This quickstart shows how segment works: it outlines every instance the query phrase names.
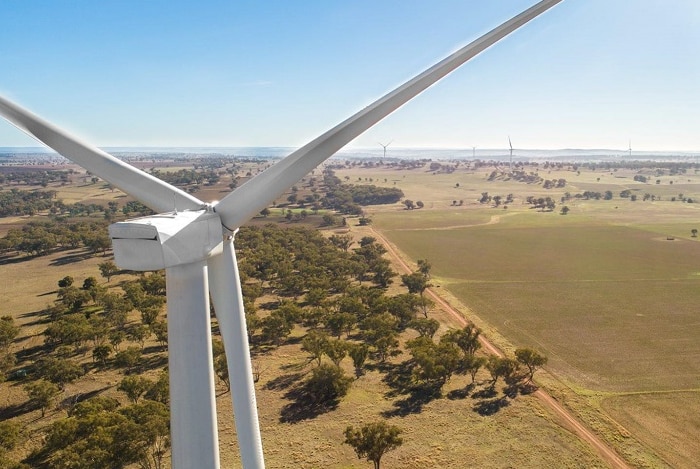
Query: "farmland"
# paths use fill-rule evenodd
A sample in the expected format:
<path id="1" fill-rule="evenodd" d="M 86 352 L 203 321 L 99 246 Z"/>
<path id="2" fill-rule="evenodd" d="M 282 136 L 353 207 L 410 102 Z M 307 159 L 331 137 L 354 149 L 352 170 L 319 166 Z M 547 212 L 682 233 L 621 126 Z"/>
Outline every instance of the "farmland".
<path id="1" fill-rule="evenodd" d="M 425 210 L 377 209 L 372 214 L 374 225 L 410 259 L 428 258 L 434 266 L 434 283 L 450 292 L 478 318 L 504 338 L 503 347 L 534 346 L 550 356 L 548 370 L 576 394 L 654 449 L 675 467 L 691 467 L 698 455 L 700 390 L 700 243 L 691 231 L 700 227 L 698 204 L 681 202 L 681 198 L 698 198 L 700 179 L 693 170 L 673 177 L 667 173 L 642 183 L 633 179 L 636 174 L 650 174 L 654 169 L 585 169 L 578 173 L 570 168 L 538 169 L 544 179 L 567 179 L 566 187 L 551 190 L 498 177 L 488 181 L 494 167 L 461 169 L 448 173 L 437 171 L 398 171 L 369 168 L 349 168 L 338 173 L 352 180 L 370 178 L 376 183 L 400 187 L 411 200 L 422 200 Z M 534 210 L 525 198 L 550 196 L 559 206 L 551 211 Z M 477 201 L 483 193 L 515 196 L 507 207 Z M 571 198 L 562 203 L 559 198 L 587 191 L 612 192 L 610 200 Z M 618 196 L 624 189 L 637 196 L 636 201 Z M 645 193 L 653 193 L 655 201 L 642 199 Z M 559 210 L 564 204 L 571 210 L 564 216 Z"/>

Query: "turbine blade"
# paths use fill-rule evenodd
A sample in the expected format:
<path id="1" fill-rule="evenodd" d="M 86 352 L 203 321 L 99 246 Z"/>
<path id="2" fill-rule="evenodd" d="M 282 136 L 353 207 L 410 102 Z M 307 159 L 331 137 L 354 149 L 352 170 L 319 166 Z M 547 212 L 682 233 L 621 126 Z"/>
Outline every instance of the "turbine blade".
<path id="1" fill-rule="evenodd" d="M 231 230 L 235 230 L 267 206 L 277 197 L 321 163 L 358 136 L 395 110 L 467 61 L 556 4 L 562 0 L 543 0 L 474 41 L 412 79 L 288 156 L 267 170 L 241 186 L 218 203 L 214 208 L 220 216 L 225 227 Z"/>
<path id="2" fill-rule="evenodd" d="M 223 339 L 229 372 L 236 428 L 241 456 L 242 468 L 264 469 L 264 460 L 257 411 L 254 385 L 240 279 L 232 240 L 228 239 L 223 241 L 223 252 L 208 259 L 209 288 L 214 304 L 220 331 Z"/>
<path id="3" fill-rule="evenodd" d="M 200 209 L 204 206 L 203 202 L 181 190 L 114 157 L 96 147 L 82 141 L 18 105 L 0 96 L 0 115 L 21 130 L 65 157 L 124 191 L 157 212 L 164 212 L 176 209 Z"/>

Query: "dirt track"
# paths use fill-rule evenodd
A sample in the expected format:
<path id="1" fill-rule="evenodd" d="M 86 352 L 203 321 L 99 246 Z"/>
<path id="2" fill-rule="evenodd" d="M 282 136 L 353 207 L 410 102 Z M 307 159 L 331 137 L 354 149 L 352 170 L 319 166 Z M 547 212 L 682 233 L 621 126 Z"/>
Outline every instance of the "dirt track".
<path id="1" fill-rule="evenodd" d="M 599 455 L 605 461 L 613 468 L 620 469 L 631 469 L 632 467 L 609 446 L 550 395 L 539 388 L 534 394 L 551 412 L 562 420 L 570 431 L 574 432 L 580 439 L 590 445 Z M 467 319 L 430 288 L 426 293 L 448 313 L 454 317 L 459 324 L 466 325 Z M 406 273 L 410 273 L 414 270 L 399 256 L 397 251 L 382 234 L 371 228 L 372 233 L 382 242 L 390 254 Z M 499 356 L 504 356 L 501 351 L 481 335 L 480 340 L 482 347 L 490 353 Z M 496 223 L 499 221 L 493 219 L 488 223 Z"/>

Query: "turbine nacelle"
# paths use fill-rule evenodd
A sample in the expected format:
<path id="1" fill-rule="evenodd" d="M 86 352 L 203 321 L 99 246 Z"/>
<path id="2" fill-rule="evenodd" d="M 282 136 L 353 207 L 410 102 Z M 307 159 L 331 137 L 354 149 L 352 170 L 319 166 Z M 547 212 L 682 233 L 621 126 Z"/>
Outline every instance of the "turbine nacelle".
<path id="1" fill-rule="evenodd" d="M 115 261 L 120 268 L 137 271 L 146 271 L 159 270 L 205 260 L 222 252 L 222 225 L 219 215 L 209 209 L 164 213 L 115 223 L 109 226 L 109 234 L 113 244 Z"/>

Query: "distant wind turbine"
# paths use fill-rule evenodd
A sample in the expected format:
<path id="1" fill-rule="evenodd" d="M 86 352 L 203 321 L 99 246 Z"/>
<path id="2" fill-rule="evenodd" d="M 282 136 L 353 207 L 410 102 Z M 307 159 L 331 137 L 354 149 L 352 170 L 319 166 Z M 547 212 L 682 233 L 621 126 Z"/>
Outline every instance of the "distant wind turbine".
<path id="1" fill-rule="evenodd" d="M 513 152 L 513 148 L 510 136 L 508 136 L 508 138 L 510 149 L 510 161 L 509 168 L 512 173 L 512 168 Z"/>
<path id="2" fill-rule="evenodd" d="M 0 97 L 0 115 L 20 129 L 74 162 L 134 197 L 160 214 L 116 223 L 109 227 L 116 263 L 123 269 L 146 271 L 165 269 L 167 292 L 172 458 L 172 469 L 195 468 L 218 469 L 220 465 L 211 340 L 209 295 L 213 300 L 228 363 L 237 436 L 243 468 L 264 468 L 264 464 L 240 280 L 233 242 L 239 228 L 312 170 L 348 143 L 398 108 L 473 57 L 561 1 L 543 0 L 489 32 L 410 80 L 245 183 L 217 203 L 209 204 L 116 158 L 60 129 L 18 105 Z"/>
<path id="3" fill-rule="evenodd" d="M 382 144 L 381 142 L 378 142 L 381 147 L 382 145 L 383 149 L 383 157 L 386 158 L 386 152 L 387 148 L 393 141 L 392 139 L 390 142 L 386 144 Z"/>

